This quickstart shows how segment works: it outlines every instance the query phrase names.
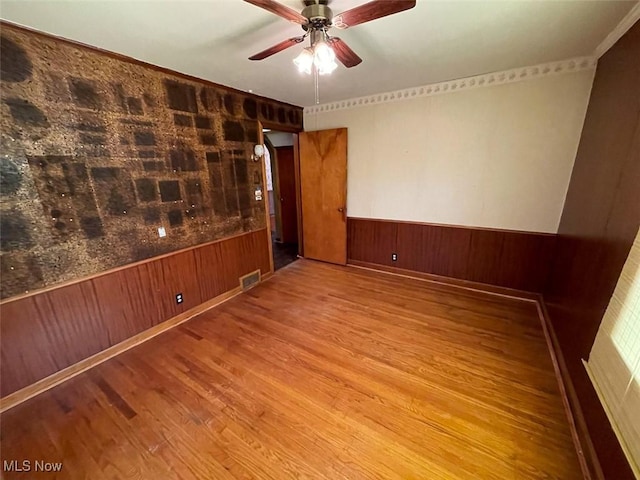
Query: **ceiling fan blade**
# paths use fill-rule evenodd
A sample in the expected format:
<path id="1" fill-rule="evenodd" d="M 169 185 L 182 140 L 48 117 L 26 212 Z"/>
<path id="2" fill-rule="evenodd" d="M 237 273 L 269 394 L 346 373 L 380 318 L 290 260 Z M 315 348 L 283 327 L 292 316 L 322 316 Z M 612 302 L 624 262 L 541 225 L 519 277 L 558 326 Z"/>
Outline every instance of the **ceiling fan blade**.
<path id="1" fill-rule="evenodd" d="M 345 42 L 338 38 L 333 37 L 330 39 L 330 43 L 339 61 L 348 68 L 356 66 L 362 62 L 362 60 Z"/>
<path id="2" fill-rule="evenodd" d="M 274 0 L 243 0 L 246 2 L 257 6 L 288 20 L 305 26 L 308 22 L 307 18 L 296 11 Z"/>
<path id="3" fill-rule="evenodd" d="M 292 37 L 269 48 L 250 57 L 249 56 L 249 60 L 261 60 L 268 57 L 297 44 L 302 42 L 306 37 L 302 36 L 300 37 Z"/>
<path id="4" fill-rule="evenodd" d="M 367 3 L 346 11 L 334 17 L 332 21 L 333 25 L 340 29 L 344 29 L 380 18 L 386 16 L 404 11 L 413 8 L 416 4 L 416 0 L 374 0 Z"/>

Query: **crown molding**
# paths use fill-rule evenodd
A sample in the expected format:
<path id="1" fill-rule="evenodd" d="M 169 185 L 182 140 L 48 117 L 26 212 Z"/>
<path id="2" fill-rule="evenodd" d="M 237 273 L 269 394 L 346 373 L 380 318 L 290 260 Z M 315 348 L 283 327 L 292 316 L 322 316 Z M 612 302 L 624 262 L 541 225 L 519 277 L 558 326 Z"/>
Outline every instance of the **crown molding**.
<path id="1" fill-rule="evenodd" d="M 601 57 L 640 19 L 640 2 L 637 2 L 627 14 L 597 47 L 594 51 L 594 55 L 597 59 Z"/>
<path id="2" fill-rule="evenodd" d="M 399 90 L 316 105 L 304 108 L 304 114 L 314 114 L 361 107 L 410 99 L 424 97 L 511 83 L 532 79 L 592 69 L 596 67 L 597 57 L 578 57 L 570 59 L 480 75 Z"/>

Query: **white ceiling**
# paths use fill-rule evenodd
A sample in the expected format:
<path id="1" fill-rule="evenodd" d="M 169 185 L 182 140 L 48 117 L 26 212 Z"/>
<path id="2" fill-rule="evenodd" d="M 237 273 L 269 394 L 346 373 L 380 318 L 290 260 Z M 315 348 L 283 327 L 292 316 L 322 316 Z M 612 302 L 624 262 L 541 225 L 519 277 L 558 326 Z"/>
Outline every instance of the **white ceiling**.
<path id="1" fill-rule="evenodd" d="M 332 29 L 331 33 L 342 38 L 363 58 L 363 63 L 348 70 L 341 65 L 330 77 L 320 77 L 320 99 L 322 103 L 579 56 L 589 55 L 634 5 L 636 1 L 554 1 L 532 0 L 493 1 L 437 1 L 419 0 L 414 9 L 342 31 Z M 282 40 L 303 33 L 300 27 L 241 0 L 199 0 L 150 1 L 92 0 L 58 1 L 1 0 L 0 18 L 96 46 L 218 83 L 303 106 L 314 104 L 312 77 L 299 75 L 291 61 L 303 47 L 296 46 L 259 62 L 248 61 L 248 57 Z M 334 15 L 368 0 L 331 0 Z M 287 5 L 301 11 L 303 0 L 282 0 Z"/>

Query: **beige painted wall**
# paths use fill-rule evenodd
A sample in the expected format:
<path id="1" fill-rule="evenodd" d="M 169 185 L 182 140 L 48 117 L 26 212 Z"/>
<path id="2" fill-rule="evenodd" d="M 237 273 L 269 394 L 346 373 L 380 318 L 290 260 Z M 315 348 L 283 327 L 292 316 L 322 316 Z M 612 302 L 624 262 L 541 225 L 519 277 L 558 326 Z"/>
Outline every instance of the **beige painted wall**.
<path id="1" fill-rule="evenodd" d="M 343 127 L 349 129 L 348 200 L 348 216 L 500 228 L 555 233 L 558 227 L 587 107 L 594 71 L 587 70 L 506 84 L 362 107 L 311 114 L 305 113 L 304 122 L 306 131 Z"/>

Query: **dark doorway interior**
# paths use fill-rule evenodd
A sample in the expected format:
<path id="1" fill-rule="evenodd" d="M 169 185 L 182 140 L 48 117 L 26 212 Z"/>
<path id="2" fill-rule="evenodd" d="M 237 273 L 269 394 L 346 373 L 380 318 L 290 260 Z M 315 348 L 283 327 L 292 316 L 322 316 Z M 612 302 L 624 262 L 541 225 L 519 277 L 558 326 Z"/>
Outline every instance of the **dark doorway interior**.
<path id="1" fill-rule="evenodd" d="M 271 233 L 273 245 L 274 269 L 278 270 L 298 259 L 298 222 L 296 202 L 296 183 L 293 140 L 295 135 L 289 133 L 272 131 L 265 131 L 264 136 L 267 149 L 267 193 L 269 201 L 269 211 L 271 222 Z"/>
<path id="2" fill-rule="evenodd" d="M 298 243 L 290 244 L 292 243 L 287 244 L 279 242 L 274 241 L 273 244 L 274 268 L 277 271 L 283 267 L 288 265 L 298 259 Z"/>

